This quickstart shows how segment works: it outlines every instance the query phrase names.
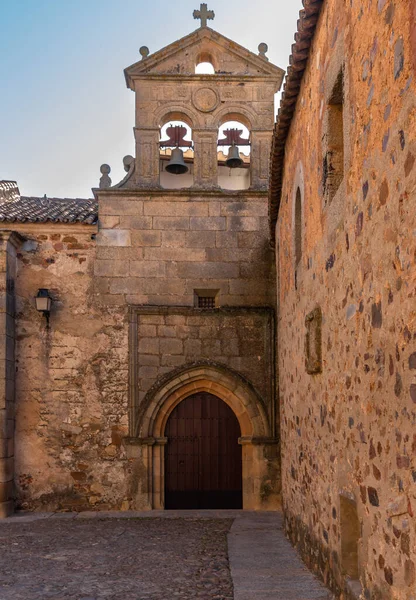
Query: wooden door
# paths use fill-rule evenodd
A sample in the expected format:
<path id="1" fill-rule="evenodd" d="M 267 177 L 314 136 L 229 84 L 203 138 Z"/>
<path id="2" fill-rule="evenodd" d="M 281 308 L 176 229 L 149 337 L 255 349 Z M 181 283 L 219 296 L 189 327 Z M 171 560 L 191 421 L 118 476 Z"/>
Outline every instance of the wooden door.
<path id="1" fill-rule="evenodd" d="M 211 394 L 203 392 L 188 397 L 175 408 L 168 420 L 165 435 L 168 439 L 165 457 L 165 509 L 199 509 L 242 508 L 242 449 L 238 442 L 241 432 L 237 418 L 231 409 L 219 398 Z"/>

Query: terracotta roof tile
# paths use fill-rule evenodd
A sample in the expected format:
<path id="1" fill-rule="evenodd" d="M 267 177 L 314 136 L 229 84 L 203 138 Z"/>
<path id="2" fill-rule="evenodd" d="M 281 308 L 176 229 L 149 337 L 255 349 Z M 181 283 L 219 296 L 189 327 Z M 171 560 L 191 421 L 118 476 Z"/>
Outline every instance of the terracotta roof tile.
<path id="1" fill-rule="evenodd" d="M 44 198 L 20 196 L 16 182 L 0 181 L 0 221 L 4 222 L 47 223 L 45 222 L 60 223 L 74 223 L 93 224 L 97 223 L 98 217 L 98 205 L 96 199 L 78 199 Z"/>
<path id="2" fill-rule="evenodd" d="M 10 181 L 2 180 L 0 183 L 0 203 L 7 201 L 12 201 L 17 199 L 20 197 L 20 193 L 16 181 Z"/>

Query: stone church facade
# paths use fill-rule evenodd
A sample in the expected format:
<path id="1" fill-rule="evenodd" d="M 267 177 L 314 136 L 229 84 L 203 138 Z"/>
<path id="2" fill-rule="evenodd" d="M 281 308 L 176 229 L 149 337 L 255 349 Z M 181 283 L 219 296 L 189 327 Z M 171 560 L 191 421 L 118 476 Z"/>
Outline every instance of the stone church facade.
<path id="1" fill-rule="evenodd" d="M 415 2 L 387 0 L 348 2 L 333 0 L 321 2 L 305 0 L 295 41 L 274 138 L 270 201 L 271 235 L 275 242 L 278 270 L 278 365 L 280 393 L 282 492 L 287 531 L 310 567 L 345 598 L 413 600 L 416 592 L 416 332 L 415 328 L 416 266 L 416 170 L 415 166 L 416 68 Z"/>

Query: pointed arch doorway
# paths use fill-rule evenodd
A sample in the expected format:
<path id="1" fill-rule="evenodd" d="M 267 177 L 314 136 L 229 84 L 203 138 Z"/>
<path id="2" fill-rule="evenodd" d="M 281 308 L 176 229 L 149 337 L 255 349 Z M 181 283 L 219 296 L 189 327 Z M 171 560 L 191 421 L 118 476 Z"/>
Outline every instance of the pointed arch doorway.
<path id="1" fill-rule="evenodd" d="M 199 392 L 186 398 L 176 406 L 170 415 L 166 425 L 165 434 L 167 441 L 165 448 L 165 509 L 242 509 L 242 448 L 239 442 L 241 431 L 239 423 L 232 409 L 219 397 L 207 392 Z"/>

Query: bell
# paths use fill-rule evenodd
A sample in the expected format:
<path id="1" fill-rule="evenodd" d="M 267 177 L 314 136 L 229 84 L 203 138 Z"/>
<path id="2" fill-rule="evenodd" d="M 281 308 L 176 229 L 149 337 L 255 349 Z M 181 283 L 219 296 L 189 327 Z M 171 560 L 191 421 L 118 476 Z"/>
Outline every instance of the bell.
<path id="1" fill-rule="evenodd" d="M 238 146 L 232 145 L 229 150 L 228 158 L 227 158 L 226 162 L 226 166 L 232 169 L 241 167 L 243 164 L 243 160 L 241 159 L 239 150 Z"/>
<path id="2" fill-rule="evenodd" d="M 179 148 L 173 148 L 170 160 L 166 167 L 166 171 L 171 174 L 177 175 L 186 174 L 189 170 L 188 166 L 185 164 L 184 160 L 183 151 Z"/>

